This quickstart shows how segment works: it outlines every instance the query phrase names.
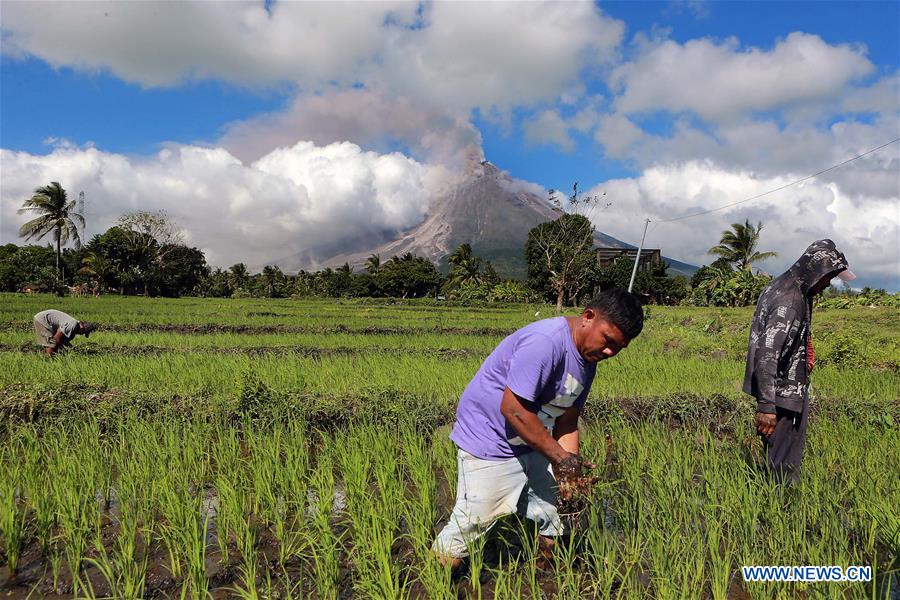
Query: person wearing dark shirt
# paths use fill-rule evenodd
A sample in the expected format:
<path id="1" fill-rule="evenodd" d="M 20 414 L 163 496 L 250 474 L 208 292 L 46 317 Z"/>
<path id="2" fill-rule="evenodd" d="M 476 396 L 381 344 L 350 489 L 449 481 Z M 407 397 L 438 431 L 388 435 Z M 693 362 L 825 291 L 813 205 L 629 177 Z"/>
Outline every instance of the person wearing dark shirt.
<path id="1" fill-rule="evenodd" d="M 809 400 L 808 396 L 809 376 L 813 368 L 814 356 L 811 328 L 813 298 L 827 288 L 835 275 L 846 282 L 855 279 L 844 256 L 828 238 L 814 242 L 788 270 L 770 283 L 760 296 L 751 326 L 743 391 L 757 399 L 755 426 L 763 441 L 768 466 L 780 480 L 794 481 L 798 478 L 807 434 Z"/>

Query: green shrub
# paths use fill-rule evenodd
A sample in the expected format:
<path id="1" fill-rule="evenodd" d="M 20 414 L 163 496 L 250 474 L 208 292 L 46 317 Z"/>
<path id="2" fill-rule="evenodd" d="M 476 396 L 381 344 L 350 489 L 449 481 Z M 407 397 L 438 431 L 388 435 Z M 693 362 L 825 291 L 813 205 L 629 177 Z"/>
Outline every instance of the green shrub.
<path id="1" fill-rule="evenodd" d="M 508 280 L 499 283 L 493 287 L 489 295 L 489 300 L 493 302 L 514 303 L 522 303 L 539 302 L 541 298 L 539 294 L 522 282 L 512 280 Z"/>
<path id="2" fill-rule="evenodd" d="M 239 394 L 237 399 L 236 414 L 242 417 L 253 421 L 271 419 L 283 404 L 280 394 L 268 387 L 253 370 L 250 369 L 242 373 L 239 388 Z"/>
<path id="3" fill-rule="evenodd" d="M 860 367 L 866 363 L 864 353 L 859 343 L 851 337 L 840 334 L 836 334 L 826 338 L 821 355 L 821 359 L 824 363 L 840 367 Z"/>

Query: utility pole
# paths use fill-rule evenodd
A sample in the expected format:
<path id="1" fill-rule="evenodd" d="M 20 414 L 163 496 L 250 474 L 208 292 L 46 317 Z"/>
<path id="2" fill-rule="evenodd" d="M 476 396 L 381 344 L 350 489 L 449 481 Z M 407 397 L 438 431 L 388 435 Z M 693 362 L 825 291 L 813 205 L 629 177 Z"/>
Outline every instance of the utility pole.
<path id="1" fill-rule="evenodd" d="M 645 225 L 640 243 L 637 252 L 628 288 L 628 292 L 632 292 L 633 286 L 638 268 L 639 263 L 641 256 L 642 250 L 650 220 L 648 217 L 645 221 Z"/>

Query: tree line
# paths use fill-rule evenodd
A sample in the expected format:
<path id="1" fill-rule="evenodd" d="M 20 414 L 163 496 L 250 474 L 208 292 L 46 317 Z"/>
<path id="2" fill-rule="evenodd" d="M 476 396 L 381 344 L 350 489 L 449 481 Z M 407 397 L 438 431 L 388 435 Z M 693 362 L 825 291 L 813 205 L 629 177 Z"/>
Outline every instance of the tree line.
<path id="1" fill-rule="evenodd" d="M 561 217 L 535 226 L 529 233 L 524 250 L 527 267 L 527 281 L 500 278 L 490 261 L 476 255 L 469 244 L 460 244 L 448 257 L 446 275 L 429 259 L 408 253 L 384 259 L 372 254 L 358 273 L 350 265 L 289 274 L 270 264 L 253 274 L 243 262 L 225 269 L 209 267 L 202 250 L 185 244 L 180 228 L 163 212 L 135 211 L 121 216 L 115 225 L 83 244 L 84 219 L 59 182 L 39 188 L 24 202 L 20 212 L 33 214 L 18 232 L 27 241 L 50 238 L 52 244 L 19 246 L 15 244 L 0 245 L 0 290 L 96 294 L 115 293 L 173 297 L 187 295 L 219 297 L 366 297 L 431 298 L 465 302 L 555 302 L 558 310 L 567 305 L 578 305 L 599 289 L 628 286 L 633 262 L 624 256 L 604 268 L 598 265 L 593 238 L 595 229 L 587 215 L 599 198 L 580 196 L 576 183 L 565 206 L 551 190 L 551 202 L 559 209 Z M 638 273 L 633 290 L 651 303 L 738 306 L 753 304 L 771 277 L 752 270 L 753 264 L 777 254 L 758 250 L 762 224 L 746 222 L 733 224 L 709 252 L 718 259 L 700 268 L 692 277 L 668 276 L 665 262 Z"/>

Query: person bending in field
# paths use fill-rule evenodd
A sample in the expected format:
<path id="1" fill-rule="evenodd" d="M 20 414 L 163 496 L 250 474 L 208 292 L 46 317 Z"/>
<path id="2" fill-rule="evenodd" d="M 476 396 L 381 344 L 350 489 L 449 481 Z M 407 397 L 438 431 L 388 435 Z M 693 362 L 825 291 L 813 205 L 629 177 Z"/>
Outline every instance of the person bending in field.
<path id="1" fill-rule="evenodd" d="M 79 321 L 71 316 L 59 310 L 50 309 L 39 312 L 34 317 L 34 326 L 37 343 L 44 347 L 43 351 L 46 356 L 52 356 L 61 349 L 70 345 L 75 336 L 80 334 L 87 337 L 96 329 L 96 325 L 92 323 Z"/>
<path id="2" fill-rule="evenodd" d="M 455 570 L 467 555 L 471 544 L 487 533 L 498 517 L 517 512 L 537 523 L 543 554 L 553 547 L 553 539 L 565 532 L 557 508 L 559 487 L 565 492 L 595 481 L 584 476 L 583 470 L 594 467 L 579 455 L 578 422 L 599 361 L 613 357 L 643 330 L 643 312 L 639 298 L 619 288 L 598 294 L 577 317 L 558 317 L 533 322 L 505 338 L 488 356 L 461 396 L 451 437 L 457 446 L 458 480 L 456 501 L 449 521 L 433 542 L 433 550 Z"/>
<path id="3" fill-rule="evenodd" d="M 855 279 L 844 256 L 828 238 L 812 243 L 789 270 L 773 280 L 760 296 L 751 326 L 743 391 L 757 399 L 755 426 L 763 441 L 768 466 L 779 480 L 792 482 L 798 479 L 807 433 L 809 400 L 808 395 L 809 377 L 815 363 L 811 330 L 813 298 L 827 287 L 835 276 L 846 281 Z"/>

